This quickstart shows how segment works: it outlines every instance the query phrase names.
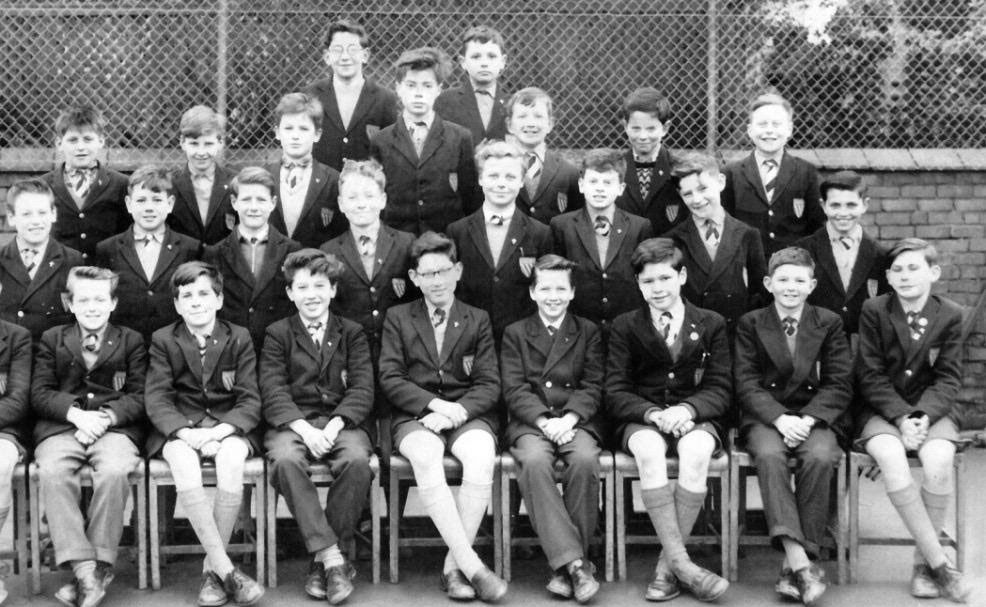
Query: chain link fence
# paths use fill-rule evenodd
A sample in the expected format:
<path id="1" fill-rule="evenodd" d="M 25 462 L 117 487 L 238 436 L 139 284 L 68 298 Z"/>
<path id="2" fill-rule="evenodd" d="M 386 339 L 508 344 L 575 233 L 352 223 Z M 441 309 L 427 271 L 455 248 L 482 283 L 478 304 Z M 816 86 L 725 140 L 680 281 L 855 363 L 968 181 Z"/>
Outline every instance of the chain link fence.
<path id="1" fill-rule="evenodd" d="M 404 48 L 433 44 L 457 56 L 459 35 L 470 25 L 486 22 L 506 36 L 508 65 L 502 80 L 509 91 L 533 84 L 547 89 L 556 100 L 557 125 L 550 144 L 563 149 L 621 145 L 623 140 L 618 114 L 622 99 L 636 86 L 655 86 L 668 94 L 674 109 L 668 143 L 677 148 L 746 148 L 746 107 L 752 96 L 772 87 L 790 99 L 797 113 L 793 148 L 986 147 L 986 0 L 263 0 L 74 0 L 52 1 L 0 0 L 0 147 L 50 147 L 54 118 L 68 104 L 89 103 L 103 109 L 111 125 L 108 146 L 127 148 L 174 148 L 178 121 L 183 109 L 202 102 L 228 114 L 230 148 L 263 148 L 273 146 L 271 112 L 279 97 L 325 75 L 320 46 L 321 31 L 336 17 L 352 17 L 366 25 L 371 35 L 370 77 L 392 85 L 392 62 Z"/>

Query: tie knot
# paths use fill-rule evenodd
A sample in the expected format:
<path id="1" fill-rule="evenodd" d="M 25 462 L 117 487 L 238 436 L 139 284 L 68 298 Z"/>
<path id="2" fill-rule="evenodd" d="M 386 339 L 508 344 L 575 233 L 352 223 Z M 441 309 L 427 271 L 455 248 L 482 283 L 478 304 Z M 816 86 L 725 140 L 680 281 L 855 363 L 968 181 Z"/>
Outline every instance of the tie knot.
<path id="1" fill-rule="evenodd" d="M 784 328 L 785 333 L 789 336 L 793 336 L 797 330 L 798 322 L 795 318 L 791 317 L 785 317 L 782 322 L 783 322 Z"/>
<path id="2" fill-rule="evenodd" d="M 495 214 L 491 216 L 490 221 L 491 225 L 500 226 L 504 225 L 504 216 Z"/>
<path id="3" fill-rule="evenodd" d="M 21 249 L 21 251 L 22 255 L 29 256 L 33 256 L 37 254 L 38 250 L 34 248 L 27 248 Z"/>
<path id="4" fill-rule="evenodd" d="M 366 245 L 370 243 L 370 239 L 369 236 L 364 235 L 360 235 L 358 240 L 361 245 Z"/>
<path id="5" fill-rule="evenodd" d="M 322 321 L 316 321 L 308 323 L 307 327 L 310 332 L 316 332 L 321 330 L 323 325 Z"/>
<path id="6" fill-rule="evenodd" d="M 83 340 L 83 346 L 86 351 L 90 352 L 94 352 L 97 350 L 99 339 L 97 334 L 91 332 L 86 334 Z"/>
<path id="7" fill-rule="evenodd" d="M 777 168 L 778 164 L 776 160 L 772 159 L 767 159 L 762 162 L 763 167 L 767 170 L 772 170 Z"/>
<path id="8" fill-rule="evenodd" d="M 917 340 L 921 339 L 926 330 L 926 327 L 928 323 L 926 319 L 920 316 L 920 313 L 916 312 L 907 312 L 907 322 L 912 332 L 911 335 L 912 339 Z"/>
<path id="9" fill-rule="evenodd" d="M 492 98 L 493 96 L 492 92 L 486 89 L 476 89 L 474 94 L 486 96 Z"/>
<path id="10" fill-rule="evenodd" d="M 446 317 L 446 311 L 442 308 L 436 308 L 432 314 L 433 326 L 438 327 L 445 323 Z"/>
<path id="11" fill-rule="evenodd" d="M 312 160 L 310 157 L 305 159 L 293 160 L 288 160 L 283 162 L 282 165 L 285 169 L 289 170 L 296 169 L 303 169 L 308 167 L 311 164 Z"/>
<path id="12" fill-rule="evenodd" d="M 609 219 L 604 216 L 600 215 L 595 217 L 594 224 L 594 228 L 597 234 L 604 237 L 608 236 L 610 232 L 611 223 Z"/>
<path id="13" fill-rule="evenodd" d="M 850 250 L 852 248 L 854 241 L 851 237 L 847 236 L 841 236 L 838 240 L 846 250 Z"/>
<path id="14" fill-rule="evenodd" d="M 200 351 L 200 353 L 204 353 L 209 343 L 210 335 L 198 334 L 194 334 L 196 340 Z"/>
<path id="15" fill-rule="evenodd" d="M 549 336 L 553 337 L 556 333 L 558 329 L 553 325 L 548 324 L 546 327 L 547 333 L 548 331 Z"/>

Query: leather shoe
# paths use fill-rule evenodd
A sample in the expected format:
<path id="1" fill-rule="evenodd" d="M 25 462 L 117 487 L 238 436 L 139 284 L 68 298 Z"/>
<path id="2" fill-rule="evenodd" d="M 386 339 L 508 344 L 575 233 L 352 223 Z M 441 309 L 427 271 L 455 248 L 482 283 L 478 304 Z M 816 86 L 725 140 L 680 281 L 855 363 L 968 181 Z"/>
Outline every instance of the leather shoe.
<path id="1" fill-rule="evenodd" d="M 674 572 L 680 584 L 690 591 L 698 600 L 705 602 L 714 601 L 723 595 L 729 589 L 729 581 L 699 566 L 692 564 L 694 571 L 688 572 Z"/>
<path id="2" fill-rule="evenodd" d="M 265 592 L 264 587 L 237 568 L 233 568 L 235 569 L 227 575 L 224 581 L 224 586 L 226 593 L 236 604 L 244 606 L 252 605 L 258 602 L 263 596 Z"/>
<path id="3" fill-rule="evenodd" d="M 931 569 L 932 577 L 939 589 L 942 597 L 958 603 L 965 603 L 972 591 L 972 588 L 964 578 L 962 573 L 948 561 L 936 568 Z"/>
<path id="4" fill-rule="evenodd" d="M 229 598 L 223 586 L 222 580 L 213 571 L 208 571 L 203 574 L 203 579 L 198 596 L 197 603 L 198 607 L 219 607 L 227 603 Z"/>
<path id="5" fill-rule="evenodd" d="M 93 574 L 77 580 L 77 596 L 76 603 L 77 607 L 97 607 L 106 594 L 101 577 L 93 573 Z"/>
<path id="6" fill-rule="evenodd" d="M 775 585 L 774 589 L 777 594 L 783 597 L 797 601 L 801 601 L 801 594 L 797 586 L 796 578 L 792 570 L 788 568 L 783 568 Z"/>
<path id="7" fill-rule="evenodd" d="M 939 589 L 932 577 L 932 573 L 930 567 L 924 563 L 914 565 L 910 587 L 910 592 L 913 597 L 920 598 L 938 598 L 941 594 Z"/>
<path id="8" fill-rule="evenodd" d="M 564 569 L 560 569 L 553 572 L 551 577 L 546 587 L 549 593 L 560 598 L 567 599 L 572 598 L 573 594 L 573 588 L 567 573 Z"/>
<path id="9" fill-rule="evenodd" d="M 67 607 L 76 607 L 77 593 L 77 585 L 74 579 L 64 585 L 55 593 L 54 598 Z M 97 564 L 96 573 L 97 578 L 101 579 L 104 591 L 114 579 L 113 570 L 107 565 Z M 0 604 L 4 601 L 0 599 Z"/>
<path id="10" fill-rule="evenodd" d="M 580 565 L 568 564 L 567 571 L 570 578 L 575 600 L 579 603 L 586 603 L 596 595 L 600 588 L 599 582 L 594 578 L 592 565 L 589 562 L 583 559 Z"/>
<path id="11" fill-rule="evenodd" d="M 659 564 L 655 569 L 653 578 L 646 588 L 645 599 L 649 601 L 661 602 L 671 600 L 680 595 L 680 588 L 677 577 L 670 571 L 663 567 Z"/>
<path id="12" fill-rule="evenodd" d="M 811 564 L 794 572 L 796 588 L 800 594 L 802 603 L 807 607 L 813 605 L 822 595 L 825 591 L 827 587 L 824 581 L 825 575 L 824 570 L 814 564 Z"/>
<path id="13" fill-rule="evenodd" d="M 345 557 L 343 564 L 331 567 L 325 570 L 325 582 L 326 598 L 330 604 L 336 605 L 342 602 L 353 592 L 354 588 L 352 581 L 356 574 L 355 568 Z"/>
<path id="14" fill-rule="evenodd" d="M 321 600 L 326 598 L 326 571 L 324 565 L 318 561 L 312 560 L 310 564 L 309 571 L 305 579 L 304 589 L 307 595 L 312 598 Z"/>
<path id="15" fill-rule="evenodd" d="M 447 596 L 451 599 L 456 600 L 471 600 L 477 597 L 474 589 L 461 571 L 456 569 L 441 575 L 441 589 L 446 592 Z"/>
<path id="16" fill-rule="evenodd" d="M 491 603 L 499 601 L 506 593 L 508 589 L 508 585 L 506 581 L 501 578 L 488 568 L 484 567 L 470 579 L 471 584 L 475 591 L 477 598 L 485 602 Z"/>

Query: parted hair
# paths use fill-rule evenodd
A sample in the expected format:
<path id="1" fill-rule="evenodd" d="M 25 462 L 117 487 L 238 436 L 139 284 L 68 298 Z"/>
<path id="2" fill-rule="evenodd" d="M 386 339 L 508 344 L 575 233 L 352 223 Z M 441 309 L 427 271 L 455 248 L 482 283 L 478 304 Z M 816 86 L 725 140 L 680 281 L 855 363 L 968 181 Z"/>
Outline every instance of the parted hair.
<path id="1" fill-rule="evenodd" d="M 575 270 L 579 267 L 578 263 L 556 254 L 547 254 L 538 258 L 535 263 L 531 272 L 530 279 L 530 289 L 537 287 L 539 272 L 552 271 L 565 271 L 568 276 L 570 285 L 574 288 L 574 276 Z"/>
<path id="2" fill-rule="evenodd" d="M 28 193 L 41 194 L 45 195 L 49 198 L 51 207 L 54 208 L 55 202 L 54 194 L 48 183 L 39 178 L 30 178 L 14 182 L 9 188 L 6 197 L 6 210 L 8 215 L 16 214 L 16 200 L 23 194 Z"/>
<path id="3" fill-rule="evenodd" d="M 116 291 L 119 281 L 119 275 L 115 272 L 109 269 L 95 266 L 77 266 L 70 269 L 66 281 L 65 292 L 70 300 L 73 297 L 76 284 L 79 280 L 100 280 L 109 281 L 110 285 L 110 295 L 115 298 L 116 296 Z"/>
<path id="4" fill-rule="evenodd" d="M 642 87 L 636 89 L 625 98 L 621 111 L 622 120 L 627 121 L 632 113 L 639 112 L 649 114 L 663 123 L 671 117 L 671 108 L 670 103 L 666 96 L 653 87 Z"/>
<path id="5" fill-rule="evenodd" d="M 366 177 L 372 180 L 380 187 L 381 191 L 386 191 L 386 177 L 383 167 L 380 162 L 375 159 L 371 158 L 366 160 L 359 160 L 345 159 L 343 165 L 339 178 L 339 189 L 341 190 L 343 186 L 348 180 L 358 176 Z"/>
<path id="6" fill-rule="evenodd" d="M 303 114 L 311 119 L 316 130 L 321 130 L 323 122 L 323 107 L 320 101 L 315 97 L 306 93 L 300 92 L 293 92 L 285 95 L 280 99 L 275 109 L 274 115 L 278 124 L 285 115 L 299 114 Z"/>
<path id="7" fill-rule="evenodd" d="M 132 194 L 135 188 L 142 187 L 156 193 L 164 193 L 168 194 L 172 193 L 172 183 L 169 172 L 166 168 L 154 166 L 145 166 L 137 169 L 128 179 L 128 194 Z"/>
<path id="8" fill-rule="evenodd" d="M 421 47 L 404 51 L 394 63 L 396 71 L 396 81 L 401 82 L 410 71 L 432 70 L 439 85 L 443 85 L 451 75 L 451 63 L 446 53 L 436 47 Z"/>
<path id="9" fill-rule="evenodd" d="M 213 290 L 217 295 L 221 295 L 223 291 L 223 276 L 214 265 L 201 261 L 189 261 L 178 266 L 171 278 L 170 284 L 173 297 L 177 300 L 181 287 L 189 285 L 193 283 L 201 276 L 207 276 L 211 281 Z"/>
<path id="10" fill-rule="evenodd" d="M 225 133 L 225 118 L 207 105 L 196 105 L 185 111 L 181 117 L 179 125 L 179 134 L 182 139 L 188 138 L 192 139 L 207 135 L 215 134 L 221 142 Z"/>
<path id="11" fill-rule="evenodd" d="M 588 151 L 583 158 L 580 165 L 580 176 L 584 176 L 587 170 L 592 170 L 598 172 L 603 172 L 614 171 L 618 174 L 621 184 L 624 180 L 627 165 L 623 153 L 617 150 L 608 148 L 599 148 Z"/>
<path id="12" fill-rule="evenodd" d="M 253 166 L 243 168 L 229 184 L 231 190 L 235 196 L 239 195 L 240 187 L 244 185 L 261 185 L 267 187 L 271 194 L 274 194 L 276 184 L 274 178 L 268 170 L 262 167 Z"/>
<path id="13" fill-rule="evenodd" d="M 466 30 L 461 39 L 461 43 L 460 52 L 464 57 L 468 43 L 473 42 L 477 42 L 482 44 L 489 43 L 493 43 L 500 47 L 501 52 L 505 52 L 505 45 L 503 36 L 499 31 L 487 25 L 477 25 L 471 27 Z"/>
<path id="14" fill-rule="evenodd" d="M 102 137 L 105 137 L 107 128 L 107 122 L 100 111 L 88 105 L 81 105 L 79 106 L 72 106 L 61 112 L 55 122 L 54 129 L 56 138 L 60 138 L 65 135 L 68 130 L 73 129 L 83 129 L 88 128 L 93 130 Z"/>
<path id="15" fill-rule="evenodd" d="M 366 30 L 364 26 L 354 20 L 348 19 L 340 19 L 331 23 L 325 32 L 322 38 L 322 45 L 324 49 L 328 49 L 332 44 L 332 40 L 335 34 L 340 33 L 349 33 L 358 36 L 360 44 L 364 49 L 369 47 L 369 38 Z"/>
<path id="16" fill-rule="evenodd" d="M 631 266 L 635 275 L 640 275 L 648 264 L 656 264 L 667 263 L 676 271 L 680 272 L 684 265 L 684 255 L 671 238 L 651 238 L 641 242 L 631 256 Z"/>
<path id="17" fill-rule="evenodd" d="M 445 255 L 454 263 L 458 263 L 457 249 L 453 240 L 444 234 L 431 231 L 427 231 L 413 241 L 410 249 L 411 265 L 412 269 L 416 269 L 421 258 L 427 254 L 440 254 Z"/>
<path id="18" fill-rule="evenodd" d="M 929 266 L 938 264 L 939 255 L 935 246 L 929 242 L 923 239 L 914 237 L 909 237 L 897 241 L 891 248 L 888 254 L 888 262 L 893 263 L 898 256 L 906 252 L 915 251 L 921 252 L 929 265 Z"/>
<path id="19" fill-rule="evenodd" d="M 335 255 L 312 248 L 305 248 L 288 254 L 282 265 L 282 269 L 285 279 L 289 285 L 292 285 L 294 277 L 299 270 L 306 269 L 311 275 L 320 274 L 328 278 L 331 284 L 336 285 L 345 271 L 345 266 Z"/>
<path id="20" fill-rule="evenodd" d="M 800 247 L 792 246 L 777 251 L 771 255 L 768 264 L 768 276 L 773 276 L 776 269 L 783 265 L 793 265 L 808 268 L 814 276 L 815 263 L 811 255 L 806 249 Z"/>
<path id="21" fill-rule="evenodd" d="M 854 171 L 848 170 L 844 170 L 836 173 L 825 178 L 821 183 L 819 187 L 821 199 L 826 201 L 829 191 L 833 190 L 854 191 L 858 193 L 862 198 L 865 195 L 866 185 L 861 176 Z"/>

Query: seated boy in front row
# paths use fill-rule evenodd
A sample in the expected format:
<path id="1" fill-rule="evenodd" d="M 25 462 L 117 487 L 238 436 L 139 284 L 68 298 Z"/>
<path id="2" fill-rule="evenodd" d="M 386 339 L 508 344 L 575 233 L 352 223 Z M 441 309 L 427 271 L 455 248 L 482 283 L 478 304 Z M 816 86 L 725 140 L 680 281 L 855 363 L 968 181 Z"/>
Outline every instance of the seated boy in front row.
<path id="1" fill-rule="evenodd" d="M 304 589 L 309 596 L 338 604 L 352 593 L 355 570 L 340 550 L 340 543 L 352 538 L 354 526 L 366 500 L 372 476 L 368 463 L 372 450 L 369 428 L 374 400 L 374 374 L 368 343 L 361 325 L 328 312 L 345 266 L 332 255 L 310 248 L 289 254 L 282 268 L 288 285 L 288 295 L 297 307 L 298 313 L 276 322 L 267 329 L 260 364 L 260 375 L 264 417 L 269 426 L 265 439 L 271 485 L 283 495 L 313 559 Z M 323 512 L 317 490 L 308 473 L 309 462 L 322 460 L 328 464 L 333 479 Z"/>
<path id="2" fill-rule="evenodd" d="M 170 466 L 179 502 L 207 555 L 198 601 L 200 607 L 216 607 L 231 600 L 240 605 L 253 605 L 264 595 L 264 588 L 233 565 L 225 548 L 239 514 L 242 500 L 244 466 L 247 457 L 259 449 L 257 437 L 251 434 L 260 421 L 261 405 L 257 384 L 256 357 L 249 333 L 242 327 L 217 320 L 216 313 L 222 304 L 223 279 L 214 266 L 198 261 L 182 264 L 172 276 L 172 290 L 175 306 L 181 319 L 156 331 L 152 337 L 145 398 L 147 414 L 154 428 L 146 444 L 148 457 L 163 457 Z M 210 503 L 202 484 L 201 462 L 203 458 L 214 459 L 217 483 L 214 508 Z"/>
<path id="3" fill-rule="evenodd" d="M 143 444 L 145 421 L 143 392 L 148 358 L 141 334 L 108 322 L 116 303 L 117 275 L 108 269 L 80 265 L 70 271 L 66 287 L 68 304 L 77 322 L 49 329 L 43 335 L 37 349 L 31 392 L 36 421 L 34 429 L 35 453 L 44 507 L 58 566 L 72 568 L 76 580 L 58 590 L 54 597 L 67 606 L 94 607 L 102 600 L 110 583 L 124 524 L 124 512 L 130 492 L 128 476 L 140 462 L 139 446 Z M 82 468 L 91 467 L 93 491 L 86 513 L 79 502 Z"/>
<path id="4" fill-rule="evenodd" d="M 693 306 L 681 297 L 681 289 L 687 278 L 682 253 L 669 238 L 657 238 L 645 240 L 635 249 L 631 262 L 645 304 L 616 318 L 609 338 L 605 391 L 606 413 L 619 425 L 617 434 L 621 447 L 635 457 L 640 474 L 642 499 L 663 548 L 645 598 L 663 602 L 679 595 L 679 581 L 701 601 L 711 601 L 725 594 L 729 582 L 692 562 L 684 546 L 705 500 L 707 471 L 714 453 L 721 450 L 719 418 L 729 409 L 731 393 L 730 358 L 725 321 L 719 314 Z M 675 490 L 668 484 L 667 453 L 678 454 L 680 474 Z"/>
<path id="5" fill-rule="evenodd" d="M 889 253 L 888 281 L 895 292 L 867 300 L 861 309 L 857 376 L 864 407 L 856 446 L 863 448 L 878 462 L 888 495 L 916 542 L 915 561 L 910 593 L 917 598 L 945 597 L 957 602 L 965 602 L 972 588 L 948 559 L 939 541 L 953 490 L 953 461 L 959 436 L 954 402 L 961 384 L 962 346 L 961 338 L 962 310 L 956 303 L 930 293 L 941 272 L 935 248 L 922 239 L 906 238 L 896 243 Z M 919 490 L 913 481 L 906 455 L 916 452 L 924 471 L 924 486 Z"/>
<path id="6" fill-rule="evenodd" d="M 815 288 L 814 263 L 806 250 L 790 246 L 771 255 L 764 284 L 775 300 L 770 306 L 744 314 L 738 324 L 735 348 L 734 379 L 742 413 L 740 435 L 755 462 L 772 545 L 785 553 L 780 578 L 775 587 L 777 593 L 811 606 L 825 591 L 824 570 L 811 562 L 818 557 L 828 522 L 831 486 L 837 464 L 843 455 L 840 439 L 846 438 L 846 414 L 852 395 L 851 355 L 840 318 L 832 311 L 806 304 L 807 296 Z M 794 457 L 798 463 L 794 472 L 796 489 L 792 491 L 788 457 Z"/>

